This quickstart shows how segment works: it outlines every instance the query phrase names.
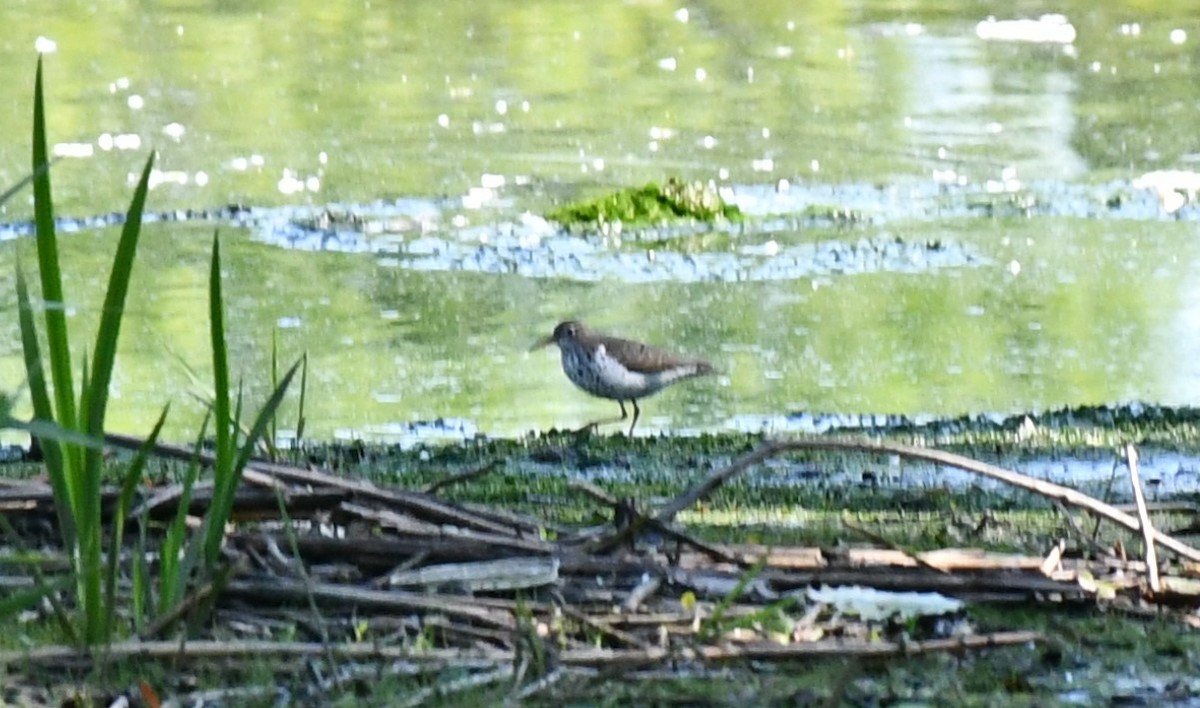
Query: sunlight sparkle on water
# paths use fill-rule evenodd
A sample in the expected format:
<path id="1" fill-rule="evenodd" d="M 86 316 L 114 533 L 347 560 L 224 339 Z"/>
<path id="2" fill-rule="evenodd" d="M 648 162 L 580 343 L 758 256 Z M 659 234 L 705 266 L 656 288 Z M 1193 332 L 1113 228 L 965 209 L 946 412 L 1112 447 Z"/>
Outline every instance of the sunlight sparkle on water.
<path id="1" fill-rule="evenodd" d="M 1019 42 L 1072 44 L 1076 37 L 1076 30 L 1063 14 L 1046 14 L 1037 19 L 999 20 L 991 16 L 976 25 L 976 34 L 981 40 Z"/>
<path id="2" fill-rule="evenodd" d="M 88 158 L 93 156 L 94 152 L 94 146 L 89 143 L 58 143 L 53 146 L 52 153 L 55 157 L 74 158 Z"/>
<path id="3" fill-rule="evenodd" d="M 252 167 L 261 168 L 265 163 L 265 158 L 261 155 L 255 153 L 248 157 L 237 157 L 230 161 L 229 167 L 236 171 L 245 171 Z"/>
<path id="4" fill-rule="evenodd" d="M 108 151 L 113 149 L 122 150 L 135 150 L 140 149 L 142 143 L 139 135 L 135 134 L 119 134 L 115 135 L 108 133 L 102 133 L 97 140 L 97 144 L 101 150 Z"/>
<path id="5" fill-rule="evenodd" d="M 164 171 L 153 169 L 149 178 L 148 189 L 153 190 L 162 185 L 169 184 L 183 186 L 188 184 L 190 180 L 187 172 L 176 170 Z M 141 176 L 136 173 L 128 173 L 127 180 L 130 185 L 136 184 Z"/>

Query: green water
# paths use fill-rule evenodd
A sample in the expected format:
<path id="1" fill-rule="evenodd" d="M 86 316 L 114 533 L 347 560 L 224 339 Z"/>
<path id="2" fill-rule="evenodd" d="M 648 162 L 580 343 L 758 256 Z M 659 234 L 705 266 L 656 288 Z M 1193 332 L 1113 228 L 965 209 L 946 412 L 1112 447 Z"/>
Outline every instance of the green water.
<path id="1" fill-rule="evenodd" d="M 738 184 L 929 181 L 933 170 L 952 168 L 976 184 L 1012 167 L 1020 178 L 1086 183 L 1193 165 L 1200 12 L 1159 2 L 1130 11 L 1071 2 L 1061 8 L 1080 34 L 1073 47 L 979 41 L 974 25 L 989 15 L 1020 17 L 1001 3 L 712 3 L 687 8 L 657 3 L 492 2 L 119 4 L 9 2 L 0 7 L 0 76 L 10 97 L 0 107 L 0 185 L 15 182 L 26 170 L 35 38 L 58 42 L 46 65 L 51 141 L 93 145 L 93 157 L 62 160 L 52 172 L 59 215 L 81 216 L 125 209 L 129 179 L 154 147 L 160 169 L 186 174 L 187 184 L 160 184 L 151 195 L 149 209 L 360 203 L 382 198 L 460 196 L 489 173 L 506 176 L 505 204 L 466 216 L 474 224 L 544 210 L 559 200 L 675 175 Z M 1193 272 L 1198 253 L 1196 222 L 1044 219 L 933 219 L 776 234 L 780 242 L 889 236 L 968 243 L 988 264 L 916 274 L 872 273 L 749 283 L 595 283 L 399 268 L 368 254 L 300 253 L 258 243 L 244 230 L 223 229 L 233 359 L 254 400 L 265 396 L 273 332 L 286 360 L 309 354 L 308 434 L 324 439 L 394 422 L 462 417 L 487 434 L 511 435 L 610 415 L 617 406 L 574 391 L 550 351 L 528 354 L 528 345 L 566 317 L 712 359 L 724 375 L 674 387 L 643 405 L 644 429 L 719 429 L 740 418 L 797 412 L 930 413 L 1013 411 L 1131 399 L 1174 405 L 1200 400 L 1200 360 Z M 168 437 L 187 438 L 203 409 L 189 394 L 208 378 L 205 283 L 212 226 L 156 224 L 147 228 L 114 383 L 111 428 L 144 434 L 165 402 L 174 405 Z M 92 334 L 115 232 L 68 234 L 62 241 L 77 346 Z M 17 392 L 22 384 L 11 277 L 16 256 L 32 265 L 31 243 L 5 242 L 0 254 L 0 387 Z M 29 218 L 27 192 L 0 210 L 3 222 Z M 136 150 L 102 150 L 103 134 L 139 136 Z M 281 193 L 284 175 L 313 179 L 316 191 Z M 1182 45 L 1167 39 L 1174 28 L 1189 33 Z"/>

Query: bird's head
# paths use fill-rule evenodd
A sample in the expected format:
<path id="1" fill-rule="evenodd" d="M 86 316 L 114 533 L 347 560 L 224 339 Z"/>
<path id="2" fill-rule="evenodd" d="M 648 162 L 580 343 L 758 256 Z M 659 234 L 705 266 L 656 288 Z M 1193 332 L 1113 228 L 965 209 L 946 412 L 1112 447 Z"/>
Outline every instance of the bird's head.
<path id="1" fill-rule="evenodd" d="M 576 338 L 584 332 L 585 328 L 583 324 L 577 321 L 565 321 L 558 324 L 550 335 L 542 338 L 529 350 L 532 351 L 542 348 L 551 344 L 556 344 L 560 346 L 564 341 Z"/>

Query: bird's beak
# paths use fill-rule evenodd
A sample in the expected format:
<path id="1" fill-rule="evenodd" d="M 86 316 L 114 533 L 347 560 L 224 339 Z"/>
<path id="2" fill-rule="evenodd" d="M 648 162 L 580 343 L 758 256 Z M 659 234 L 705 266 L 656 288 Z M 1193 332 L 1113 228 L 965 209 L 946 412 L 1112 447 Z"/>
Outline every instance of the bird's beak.
<path id="1" fill-rule="evenodd" d="M 538 340 L 530 349 L 529 352 L 535 351 L 555 343 L 554 335 L 548 335 Z"/>

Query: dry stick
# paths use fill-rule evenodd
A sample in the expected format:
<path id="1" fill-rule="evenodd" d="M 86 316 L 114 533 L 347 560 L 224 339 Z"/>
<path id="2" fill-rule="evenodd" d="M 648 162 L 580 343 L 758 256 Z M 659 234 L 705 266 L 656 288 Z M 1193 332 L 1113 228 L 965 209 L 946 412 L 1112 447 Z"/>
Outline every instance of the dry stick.
<path id="1" fill-rule="evenodd" d="M 869 439 L 821 438 L 810 438 L 799 440 L 770 442 L 736 460 L 728 466 L 711 474 L 704 480 L 676 498 L 659 512 L 656 518 L 661 521 L 667 521 L 711 492 L 717 487 L 756 463 L 783 452 L 795 450 L 814 450 L 896 455 L 903 458 L 917 459 L 959 469 L 995 479 L 1089 511 L 1134 531 L 1142 529 L 1138 519 L 1094 498 L 1068 487 L 1033 478 L 993 465 L 952 453 Z M 1200 562 L 1200 551 L 1156 529 L 1151 529 L 1152 537 L 1157 543 L 1187 559 Z"/>
<path id="2" fill-rule="evenodd" d="M 1154 531 L 1146 505 L 1139 472 L 1138 455 L 1136 448 L 1131 443 L 1126 445 L 1125 451 L 1126 461 L 1144 540 L 1144 552 L 1149 584 L 1152 592 L 1156 593 L 1160 592 L 1160 585 L 1156 550 L 1154 544 Z"/>
<path id="3" fill-rule="evenodd" d="M 690 546 L 718 561 L 746 567 L 755 564 L 757 560 L 749 560 L 739 559 L 722 548 L 717 546 L 711 545 L 651 517 L 646 517 L 639 514 L 638 518 L 644 520 L 645 528 L 655 531 L 680 544 Z"/>
<path id="4" fill-rule="evenodd" d="M 791 447 L 797 443 L 791 443 L 775 441 L 766 444 L 734 461 L 726 467 L 712 473 L 699 483 L 693 486 L 661 509 L 655 518 L 665 523 L 671 521 L 676 514 L 694 504 L 733 477 L 754 465 L 780 452 L 799 448 Z"/>
<path id="5" fill-rule="evenodd" d="M 1066 521 L 1067 524 L 1078 537 L 1080 542 L 1091 549 L 1096 555 L 1112 556 L 1111 548 L 1106 547 L 1096 540 L 1096 533 L 1089 535 L 1079 524 L 1072 515 L 1070 511 L 1062 501 L 1056 499 L 1052 501 L 1055 507 Z M 1096 518 L 1097 524 L 1100 522 L 1100 518 Z"/>
<path id="6" fill-rule="evenodd" d="M 407 559 L 394 567 L 386 573 L 371 580 L 369 584 L 373 588 L 378 589 L 382 589 L 388 586 L 390 578 L 395 574 L 410 570 L 415 567 L 424 563 L 429 557 L 430 553 L 426 550 L 422 550 L 415 553 Z"/>
<path id="7" fill-rule="evenodd" d="M 674 658 L 726 661 L 751 659 L 772 660 L 812 657 L 849 657 L 880 658 L 987 648 L 1044 641 L 1042 633 L 1028 631 L 1011 631 L 934 640 L 901 642 L 824 640 L 783 645 L 769 642 L 677 649 L 656 647 L 622 650 L 600 649 L 566 649 L 555 654 L 561 665 L 575 667 L 614 667 L 651 664 Z M 104 653 L 109 660 L 154 659 L 188 661 L 250 657 L 254 658 L 321 657 L 331 648 L 336 655 L 349 660 L 397 660 L 430 665 L 483 668 L 487 666 L 512 665 L 515 653 L 511 651 L 484 649 L 419 649 L 361 643 L 326 646 L 318 642 L 279 642 L 270 640 L 224 641 L 200 640 L 189 642 L 165 641 L 115 643 Z M 59 645 L 0 652 L 0 666 L 22 665 L 53 666 L 90 664 L 94 658 L 74 647 Z"/>
<path id="8" fill-rule="evenodd" d="M 246 471 L 245 478 L 258 484 L 267 483 L 273 485 L 280 481 L 338 489 L 400 506 L 408 511 L 434 518 L 439 521 L 506 535 L 518 535 L 513 528 L 423 495 L 407 491 L 383 489 L 365 481 L 345 479 L 331 474 L 260 461 L 252 461 Z M 192 448 L 157 443 L 153 449 L 157 455 L 190 462 L 195 459 L 208 466 L 215 462 L 215 456 L 202 451 L 198 456 Z M 143 443 L 142 439 L 133 436 L 105 434 L 106 444 L 125 449 L 139 450 Z"/>
<path id="9" fill-rule="evenodd" d="M 1061 565 L 1062 555 L 1065 549 L 1065 544 L 1061 539 L 1053 545 L 1053 546 L 1044 558 L 1040 568 L 1040 572 L 1047 577 L 1051 577 L 1053 572 Z"/>
<path id="10" fill-rule="evenodd" d="M 318 601 L 355 605 L 361 608 L 376 608 L 391 611 L 407 610 L 441 612 L 449 616 L 473 620 L 490 626 L 510 629 L 515 625 L 507 611 L 502 618 L 500 612 L 488 610 L 485 604 L 465 597 L 460 600 L 442 596 L 400 591 L 382 591 L 324 583 L 303 583 L 281 580 L 268 581 L 248 580 L 234 580 L 225 587 L 226 596 L 266 599 L 276 604 L 283 602 L 306 602 L 309 594 Z"/>
<path id="11" fill-rule="evenodd" d="M 704 542 L 669 525 L 653 517 L 647 516 L 633 509 L 631 522 L 614 534 L 601 534 L 593 538 L 587 549 L 593 554 L 603 554 L 623 543 L 628 542 L 644 531 L 655 531 L 679 544 L 690 546 L 708 555 L 715 560 L 745 567 L 752 565 L 757 561 L 742 561 L 721 548 Z M 594 497 L 599 492 L 601 499 L 608 496 L 602 489 L 589 490 L 584 486 L 577 487 Z"/>
<path id="12" fill-rule="evenodd" d="M 1109 479 L 1103 493 L 1103 499 L 1110 499 L 1114 484 L 1121 461 L 1119 456 L 1114 456 L 1112 462 L 1111 470 Z M 1096 516 L 1091 535 L 1091 542 L 1095 545 L 1099 545 L 1099 535 L 1102 518 Z M 1119 540 L 1116 544 L 1120 544 Z M 1121 551 L 1123 557 L 1123 549 Z"/>
<path id="13" fill-rule="evenodd" d="M 297 484 L 324 486 L 345 490 L 383 502 L 396 505 L 415 515 L 431 517 L 441 522 L 509 536 L 517 536 L 520 532 L 514 528 L 427 496 L 402 490 L 380 488 L 369 482 L 341 478 L 330 474 L 263 462 L 251 462 L 251 469 Z"/>
<path id="14" fill-rule="evenodd" d="M 942 574 L 949 574 L 949 570 L 931 563 L 919 555 L 914 555 L 895 543 L 874 532 L 854 524 L 844 514 L 841 520 L 843 525 L 862 535 L 873 543 L 880 545 L 902 554 L 919 565 Z"/>
<path id="15" fill-rule="evenodd" d="M 571 532 L 561 534 L 559 538 L 559 546 L 578 544 L 586 542 L 592 542 L 607 535 L 611 530 L 611 526 L 607 524 L 582 529 L 576 529 Z M 607 507 L 615 507 L 619 501 L 606 491 L 592 483 L 585 480 L 576 479 L 568 482 L 567 488 L 580 491 Z"/>
<path id="16" fill-rule="evenodd" d="M 466 482 L 489 473 L 503 466 L 503 461 L 499 460 L 494 460 L 481 467 L 462 473 L 450 476 L 427 485 L 422 491 L 424 494 L 434 494 L 447 487 Z"/>
<path id="17" fill-rule="evenodd" d="M 639 607 L 652 595 L 658 591 L 662 584 L 662 578 L 656 575 L 654 576 L 648 576 L 632 589 L 621 605 L 621 609 L 625 612 L 630 613 L 636 612 Z"/>
<path id="18" fill-rule="evenodd" d="M 642 649 L 648 648 L 650 644 L 636 636 L 623 630 L 616 628 L 601 620 L 596 619 L 566 604 L 562 604 L 561 608 L 565 616 L 569 617 L 627 646 Z"/>
<path id="19" fill-rule="evenodd" d="M 614 506 L 618 503 L 618 499 L 614 497 L 606 491 L 587 480 L 575 479 L 568 482 L 568 489 L 574 489 L 582 492 L 603 504 L 609 506 Z"/>
<path id="20" fill-rule="evenodd" d="M 149 625 L 143 629 L 139 636 L 143 639 L 149 639 L 161 634 L 185 615 L 204 602 L 208 601 L 212 596 L 215 586 L 215 582 L 209 581 L 184 597 L 182 601 L 166 613 L 160 616 Z"/>

